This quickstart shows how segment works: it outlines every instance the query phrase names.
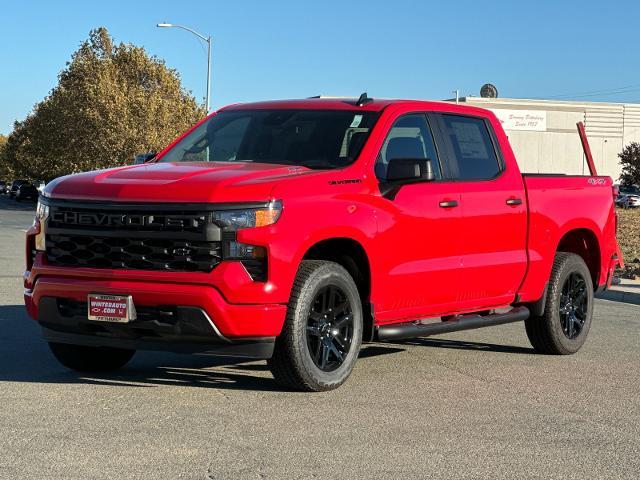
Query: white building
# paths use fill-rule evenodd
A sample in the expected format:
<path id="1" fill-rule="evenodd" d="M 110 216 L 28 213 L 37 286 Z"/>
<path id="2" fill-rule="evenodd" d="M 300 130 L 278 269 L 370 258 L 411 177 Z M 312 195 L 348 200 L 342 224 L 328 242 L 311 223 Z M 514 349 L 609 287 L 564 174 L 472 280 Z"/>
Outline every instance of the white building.
<path id="1" fill-rule="evenodd" d="M 586 163 L 576 126 L 577 122 L 584 122 L 598 174 L 611 176 L 615 181 L 619 177 L 620 169 L 618 154 L 631 142 L 640 142 L 640 104 L 582 102 L 497 98 L 463 97 L 459 101 L 492 110 L 502 122 L 523 172 L 536 173 L 558 173 L 579 174 L 588 173 L 588 167 Z"/>

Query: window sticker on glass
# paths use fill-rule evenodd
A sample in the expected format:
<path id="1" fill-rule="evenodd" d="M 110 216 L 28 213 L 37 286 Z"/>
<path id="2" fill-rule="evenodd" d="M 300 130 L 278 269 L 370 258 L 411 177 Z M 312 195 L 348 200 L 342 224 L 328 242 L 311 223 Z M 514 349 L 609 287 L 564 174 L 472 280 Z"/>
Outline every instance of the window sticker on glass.
<path id="1" fill-rule="evenodd" d="M 450 122 L 459 147 L 461 156 L 464 158 L 485 158 L 489 156 L 483 138 L 482 133 L 478 125 L 465 122 Z"/>
<path id="2" fill-rule="evenodd" d="M 354 115 L 354 117 L 351 124 L 350 123 L 350 128 L 358 128 L 363 118 L 363 115 L 357 114 L 358 115 Z"/>

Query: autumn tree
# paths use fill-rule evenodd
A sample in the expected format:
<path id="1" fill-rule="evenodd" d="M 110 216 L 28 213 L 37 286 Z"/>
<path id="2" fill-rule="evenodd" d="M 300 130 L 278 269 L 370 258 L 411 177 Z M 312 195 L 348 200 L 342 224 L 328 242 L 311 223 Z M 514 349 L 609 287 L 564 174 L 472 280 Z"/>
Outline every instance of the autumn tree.
<path id="1" fill-rule="evenodd" d="M 632 142 L 625 147 L 622 152 L 618 155 L 622 169 L 620 180 L 623 185 L 640 185 L 640 144 L 636 142 Z"/>
<path id="2" fill-rule="evenodd" d="M 0 134 L 0 179 L 8 182 L 13 179 L 14 173 L 7 159 L 6 149 L 7 141 L 8 140 L 6 136 Z"/>
<path id="3" fill-rule="evenodd" d="M 148 55 L 144 48 L 124 43 L 116 44 L 105 28 L 99 28 L 92 31 L 59 75 L 59 82 L 44 100 L 35 105 L 33 112 L 22 121 L 16 122 L 8 139 L 5 153 L 8 164 L 18 174 L 32 178 L 46 179 L 70 173 L 131 163 L 135 153 L 159 150 L 205 114 L 204 108 L 182 87 L 178 73 L 165 65 L 164 61 Z"/>
<path id="4" fill-rule="evenodd" d="M 8 167 L 7 166 L 5 159 L 5 153 L 7 138 L 6 136 L 0 134 L 0 180 L 4 179 L 6 175 L 6 171 L 4 170 Z"/>

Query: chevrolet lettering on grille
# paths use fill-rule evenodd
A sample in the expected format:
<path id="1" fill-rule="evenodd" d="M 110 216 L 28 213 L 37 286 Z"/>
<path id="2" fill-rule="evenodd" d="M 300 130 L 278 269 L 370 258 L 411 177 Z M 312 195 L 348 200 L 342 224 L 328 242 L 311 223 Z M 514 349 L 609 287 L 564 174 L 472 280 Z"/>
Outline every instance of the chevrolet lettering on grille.
<path id="1" fill-rule="evenodd" d="M 58 224 L 106 227 L 115 226 L 147 226 L 168 227 L 191 228 L 197 228 L 201 223 L 205 223 L 206 219 L 202 216 L 184 215 L 160 215 L 128 214 L 114 214 L 90 213 L 67 211 L 57 211 L 52 214 L 51 220 Z"/>

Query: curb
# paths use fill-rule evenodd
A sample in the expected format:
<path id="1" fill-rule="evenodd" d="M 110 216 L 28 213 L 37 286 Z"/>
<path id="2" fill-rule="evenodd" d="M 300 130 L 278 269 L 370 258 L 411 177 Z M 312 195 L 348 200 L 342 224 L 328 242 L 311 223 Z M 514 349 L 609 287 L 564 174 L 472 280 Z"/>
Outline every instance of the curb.
<path id="1" fill-rule="evenodd" d="M 632 304 L 636 305 L 640 305 L 640 293 L 631 292 L 616 290 L 608 290 L 598 294 L 596 296 L 597 299 L 601 299 Z"/>

